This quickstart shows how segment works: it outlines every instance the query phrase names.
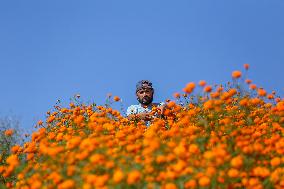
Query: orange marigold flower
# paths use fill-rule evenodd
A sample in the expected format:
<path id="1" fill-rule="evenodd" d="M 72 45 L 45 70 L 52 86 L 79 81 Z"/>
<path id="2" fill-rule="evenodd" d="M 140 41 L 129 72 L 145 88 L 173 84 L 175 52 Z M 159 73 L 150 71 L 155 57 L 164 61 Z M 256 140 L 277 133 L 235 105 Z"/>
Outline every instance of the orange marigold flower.
<path id="1" fill-rule="evenodd" d="M 230 163 L 232 167 L 236 168 L 240 168 L 243 164 L 243 160 L 241 156 L 237 156 L 233 158 L 232 159 Z"/>
<path id="2" fill-rule="evenodd" d="M 213 101 L 211 100 L 206 101 L 203 105 L 204 109 L 209 110 L 207 109 L 212 109 L 214 106 Z"/>
<path id="3" fill-rule="evenodd" d="M 217 179 L 218 182 L 220 183 L 224 183 L 225 181 L 226 180 L 222 177 L 220 175 Z"/>
<path id="4" fill-rule="evenodd" d="M 208 186 L 210 184 L 210 180 L 207 176 L 203 176 L 198 179 L 198 184 L 203 187 Z"/>
<path id="5" fill-rule="evenodd" d="M 158 164 L 165 163 L 167 161 L 166 156 L 160 155 L 158 155 L 156 159 L 156 161 Z"/>
<path id="6" fill-rule="evenodd" d="M 197 144 L 190 144 L 188 150 L 189 152 L 194 154 L 199 153 L 199 148 Z"/>
<path id="7" fill-rule="evenodd" d="M 173 183 L 167 183 L 164 187 L 164 189 L 177 189 L 177 186 Z"/>
<path id="8" fill-rule="evenodd" d="M 205 90 L 203 91 L 208 93 L 212 91 L 212 87 L 211 86 L 207 86 L 203 89 Z"/>
<path id="9" fill-rule="evenodd" d="M 18 145 L 16 145 L 12 147 L 11 150 L 12 153 L 16 153 L 20 151 L 21 149 L 22 148 Z"/>
<path id="10" fill-rule="evenodd" d="M 78 126 L 79 125 L 84 122 L 84 118 L 85 120 L 84 116 L 80 115 L 78 117 L 77 115 L 74 119 L 74 124 L 75 122 Z"/>
<path id="11" fill-rule="evenodd" d="M 194 89 L 195 87 L 195 83 L 193 82 L 189 82 L 191 83 L 188 83 L 184 89 L 182 90 L 187 93 L 191 93 Z"/>
<path id="12" fill-rule="evenodd" d="M 75 136 L 69 140 L 66 145 L 67 149 L 72 149 L 76 147 L 80 144 L 81 140 L 81 137 Z"/>
<path id="13" fill-rule="evenodd" d="M 249 185 L 251 186 L 255 186 L 260 183 L 259 182 L 258 178 L 250 178 L 248 182 Z"/>
<path id="14" fill-rule="evenodd" d="M 58 189 L 70 189 L 75 187 L 75 181 L 70 179 L 68 180 L 66 180 L 60 184 L 59 183 Z"/>
<path id="15" fill-rule="evenodd" d="M 204 87 L 206 85 L 206 81 L 204 80 L 200 80 L 199 82 L 199 86 Z"/>
<path id="16" fill-rule="evenodd" d="M 243 99 L 239 101 L 241 102 L 239 102 L 241 106 L 247 106 L 249 102 L 250 101 L 246 98 Z"/>
<path id="17" fill-rule="evenodd" d="M 250 84 L 252 83 L 252 80 L 248 79 L 247 80 L 246 78 L 245 83 Z"/>
<path id="18" fill-rule="evenodd" d="M 33 189 L 40 189 L 42 187 L 42 183 L 38 180 L 36 180 L 32 182 L 31 187 Z"/>
<path id="19" fill-rule="evenodd" d="M 38 125 L 42 125 L 43 123 L 42 119 L 41 121 L 40 119 L 37 123 Z"/>
<path id="20" fill-rule="evenodd" d="M 113 180 L 115 183 L 119 183 L 124 177 L 124 173 L 119 169 L 115 171 L 113 175 Z"/>
<path id="21" fill-rule="evenodd" d="M 71 165 L 67 167 L 67 176 L 71 176 L 75 173 L 76 169 L 75 171 L 75 166 L 73 165 Z"/>
<path id="22" fill-rule="evenodd" d="M 175 93 L 173 94 L 174 98 L 180 98 L 180 93 Z"/>
<path id="23" fill-rule="evenodd" d="M 19 160 L 17 155 L 13 154 L 9 156 L 6 160 L 6 161 L 8 164 L 9 165 L 13 167 L 17 167 L 15 166 L 19 165 Z"/>
<path id="24" fill-rule="evenodd" d="M 54 172 L 50 173 L 50 175 L 48 177 L 48 179 L 53 180 L 54 183 L 58 184 L 60 184 L 58 183 L 62 181 L 62 177 L 59 173 L 55 172 Z"/>
<path id="25" fill-rule="evenodd" d="M 264 89 L 260 88 L 259 90 L 258 88 L 258 95 L 261 96 L 266 96 L 267 93 L 266 92 Z"/>
<path id="26" fill-rule="evenodd" d="M 175 102 L 174 101 L 170 101 L 167 105 L 168 108 L 173 108 L 175 106 Z"/>
<path id="27" fill-rule="evenodd" d="M 75 107 L 75 104 L 71 102 L 69 105 L 72 109 L 73 108 Z"/>
<path id="28" fill-rule="evenodd" d="M 254 90 L 258 87 L 254 84 L 252 84 L 248 87 L 250 87 L 250 89 Z"/>
<path id="29" fill-rule="evenodd" d="M 239 175 L 239 171 L 236 169 L 235 168 L 231 168 L 230 170 L 229 168 L 228 175 L 230 178 L 237 178 Z"/>
<path id="30" fill-rule="evenodd" d="M 96 188 L 99 188 L 104 186 L 108 180 L 109 179 L 109 175 L 107 174 L 103 174 L 105 175 L 97 176 L 97 177 L 95 181 L 95 184 Z"/>
<path id="31" fill-rule="evenodd" d="M 246 63 L 245 65 L 244 63 L 244 67 L 247 71 L 249 69 L 250 65 Z"/>
<path id="32" fill-rule="evenodd" d="M 278 157 L 274 157 L 273 160 L 272 158 L 270 162 L 271 166 L 275 167 L 279 165 L 280 165 L 281 161 L 282 160 Z"/>
<path id="33" fill-rule="evenodd" d="M 9 130 L 5 130 L 4 134 L 7 136 L 9 136 L 13 135 L 14 131 L 13 129 L 7 129 Z"/>
<path id="34" fill-rule="evenodd" d="M 50 123 L 54 121 L 56 117 L 54 116 L 50 116 L 47 120 L 48 123 Z"/>
<path id="35" fill-rule="evenodd" d="M 120 101 L 120 98 L 118 96 L 114 96 L 113 100 L 114 98 L 114 101 L 118 102 L 116 101 Z"/>
<path id="36" fill-rule="evenodd" d="M 215 175 L 216 171 L 216 168 L 212 166 L 209 166 L 208 168 L 207 166 L 206 173 L 207 176 L 211 176 Z"/>
<path id="37" fill-rule="evenodd" d="M 272 94 L 270 94 L 266 96 L 268 97 L 266 98 L 270 99 L 274 99 L 274 95 Z"/>
<path id="38" fill-rule="evenodd" d="M 241 71 L 233 71 L 232 73 L 232 77 L 236 79 L 241 77 L 242 74 Z"/>
<path id="39" fill-rule="evenodd" d="M 189 188 L 194 188 L 198 185 L 197 184 L 195 180 L 190 180 L 188 181 L 184 184 L 184 188 L 188 189 Z"/>
<path id="40" fill-rule="evenodd" d="M 12 188 L 13 184 L 12 182 L 7 182 L 6 185 L 7 188 Z"/>
<path id="41" fill-rule="evenodd" d="M 141 173 L 139 172 L 140 171 L 135 170 L 131 171 L 129 174 L 128 172 L 127 183 L 130 184 L 134 184 L 140 180 L 141 178 Z"/>
<path id="42" fill-rule="evenodd" d="M 211 98 L 217 98 L 221 95 L 220 94 L 219 92 L 213 92 L 211 93 L 210 94 Z"/>
<path id="43" fill-rule="evenodd" d="M 221 86 L 220 86 L 217 88 L 217 92 L 221 92 L 225 89 Z"/>

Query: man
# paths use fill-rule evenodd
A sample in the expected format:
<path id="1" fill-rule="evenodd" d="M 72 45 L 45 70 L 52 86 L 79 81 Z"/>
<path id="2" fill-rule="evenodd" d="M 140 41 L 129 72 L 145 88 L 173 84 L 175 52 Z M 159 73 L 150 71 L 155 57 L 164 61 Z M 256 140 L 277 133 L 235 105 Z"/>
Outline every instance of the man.
<path id="1" fill-rule="evenodd" d="M 154 106 L 155 106 L 161 109 L 162 112 L 164 108 L 164 103 L 153 103 L 153 100 L 154 90 L 150 81 L 146 80 L 140 80 L 136 85 L 136 93 L 137 99 L 139 102 L 139 104 L 137 105 L 133 105 L 129 106 L 126 113 L 129 119 L 132 120 L 136 119 L 137 118 L 145 121 L 147 126 L 149 126 L 149 124 L 152 118 L 153 117 L 149 114 Z"/>

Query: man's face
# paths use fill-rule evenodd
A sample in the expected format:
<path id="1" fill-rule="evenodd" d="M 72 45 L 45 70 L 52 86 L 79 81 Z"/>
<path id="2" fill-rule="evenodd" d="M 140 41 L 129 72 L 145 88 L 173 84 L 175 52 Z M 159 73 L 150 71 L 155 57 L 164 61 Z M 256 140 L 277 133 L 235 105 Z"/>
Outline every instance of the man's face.
<path id="1" fill-rule="evenodd" d="M 152 89 L 144 88 L 146 89 L 141 89 L 136 92 L 137 98 L 138 101 L 143 105 L 148 105 L 152 103 L 153 99 L 153 91 Z"/>

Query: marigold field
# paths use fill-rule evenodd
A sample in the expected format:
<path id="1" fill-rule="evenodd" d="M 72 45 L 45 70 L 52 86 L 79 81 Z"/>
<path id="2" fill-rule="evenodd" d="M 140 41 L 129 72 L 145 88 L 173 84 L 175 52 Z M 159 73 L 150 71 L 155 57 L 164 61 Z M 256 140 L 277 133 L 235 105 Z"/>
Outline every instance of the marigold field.
<path id="1" fill-rule="evenodd" d="M 39 130 L 33 133 L 31 139 L 22 146 L 16 145 L 10 149 L 11 153 L 7 158 L 1 158 L 0 175 L 4 187 L 21 189 L 56 188 L 62 189 L 81 188 L 85 189 L 94 188 L 102 189 L 111 188 L 119 189 L 136 188 L 160 188 L 164 189 L 187 188 L 245 188 L 249 189 L 284 188 L 284 99 L 277 97 L 275 92 L 269 93 L 253 84 L 251 80 L 245 78 L 240 71 L 234 71 L 232 75 L 233 81 L 223 86 L 219 85 L 209 86 L 204 80 L 197 83 L 188 83 L 181 93 L 174 93 L 175 100 L 167 101 L 165 111 L 161 114 L 160 109 L 156 108 L 152 111 L 153 119 L 150 126 L 146 127 L 143 121 L 136 120 L 130 121 L 118 111 L 112 109 L 108 106 L 87 105 L 82 103 L 70 103 L 69 107 L 56 106 L 54 112 L 49 112 L 46 121 L 39 121 Z M 11 131 L 6 131 L 5 135 L 12 135 Z M 120 101 L 119 97 L 115 97 L 113 101 Z M 248 64 L 244 68 L 248 70 Z"/>

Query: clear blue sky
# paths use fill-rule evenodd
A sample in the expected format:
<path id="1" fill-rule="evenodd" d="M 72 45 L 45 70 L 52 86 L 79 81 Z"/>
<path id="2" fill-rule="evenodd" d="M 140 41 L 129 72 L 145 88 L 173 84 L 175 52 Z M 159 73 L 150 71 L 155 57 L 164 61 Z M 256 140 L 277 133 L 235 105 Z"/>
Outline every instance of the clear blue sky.
<path id="1" fill-rule="evenodd" d="M 30 129 L 37 120 L 43 119 L 46 111 L 52 108 L 58 98 L 68 104 L 70 97 L 79 92 L 85 101 L 94 101 L 98 103 L 103 103 L 108 92 L 119 96 L 123 99 L 125 107 L 137 102 L 134 94 L 136 82 L 141 79 L 148 79 L 152 81 L 156 89 L 155 100 L 160 101 L 170 97 L 174 92 L 179 91 L 190 81 L 207 80 L 209 84 L 226 82 L 231 79 L 231 71 L 242 68 L 243 63 L 251 64 L 250 77 L 254 82 L 270 91 L 274 88 L 279 94 L 283 95 L 284 45 L 284 0 L 181 0 L 177 1 L 161 0 L 146 0 L 142 1 L 124 0 L 87 0 L 83 1 L 63 0 L 50 0 L 46 1 L 32 0 L 22 1 L 0 1 L 0 88 L 0 115 L 15 115 L 20 118 L 23 127 Z"/>

